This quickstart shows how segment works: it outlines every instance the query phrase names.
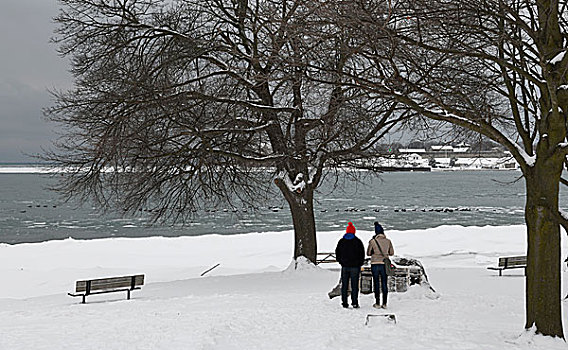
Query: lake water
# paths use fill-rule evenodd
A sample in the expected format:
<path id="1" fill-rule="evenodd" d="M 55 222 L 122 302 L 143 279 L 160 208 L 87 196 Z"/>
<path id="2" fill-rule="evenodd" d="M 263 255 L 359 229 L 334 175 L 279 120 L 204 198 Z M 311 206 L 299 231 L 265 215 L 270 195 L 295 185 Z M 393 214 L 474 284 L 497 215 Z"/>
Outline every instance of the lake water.
<path id="1" fill-rule="evenodd" d="M 423 229 L 444 225 L 478 226 L 522 224 L 525 196 L 524 182 L 519 171 L 456 171 L 452 172 L 426 172 L 384 173 L 378 178 L 367 179 L 364 183 L 345 182 L 343 188 L 330 193 L 330 186 L 324 186 L 316 197 L 316 219 L 318 231 L 341 230 L 351 220 L 359 230 L 372 230 L 374 220 L 380 221 L 387 230 Z M 184 225 L 149 225 L 150 213 L 142 209 L 137 217 L 122 217 L 117 214 L 103 214 L 95 207 L 62 202 L 55 193 L 45 190 L 53 179 L 41 174 L 16 174 L 0 173 L 0 243 L 12 243 L 36 242 L 71 237 L 81 239 L 112 237 L 177 236 L 212 234 L 231 234 L 288 230 L 292 227 L 290 214 L 284 199 L 263 205 L 259 203 L 259 210 L 241 209 L 234 212 L 232 208 L 212 208 L 197 213 L 196 220 Z M 568 209 L 568 201 L 563 193 L 560 207 Z"/>

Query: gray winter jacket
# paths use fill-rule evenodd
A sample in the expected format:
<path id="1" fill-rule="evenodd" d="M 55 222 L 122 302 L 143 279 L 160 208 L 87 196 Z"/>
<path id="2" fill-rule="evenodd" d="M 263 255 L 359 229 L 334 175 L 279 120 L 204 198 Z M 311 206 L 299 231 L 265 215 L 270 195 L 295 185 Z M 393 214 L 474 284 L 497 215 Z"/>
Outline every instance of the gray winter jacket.
<path id="1" fill-rule="evenodd" d="M 369 242 L 367 250 L 367 255 L 371 257 L 371 264 L 384 264 L 383 260 L 386 256 L 386 255 L 390 256 L 394 255 L 394 248 L 391 241 L 383 234 L 378 234 L 373 237 Z M 382 251 L 385 255 L 382 254 L 377 245 L 377 240 L 380 245 Z"/>

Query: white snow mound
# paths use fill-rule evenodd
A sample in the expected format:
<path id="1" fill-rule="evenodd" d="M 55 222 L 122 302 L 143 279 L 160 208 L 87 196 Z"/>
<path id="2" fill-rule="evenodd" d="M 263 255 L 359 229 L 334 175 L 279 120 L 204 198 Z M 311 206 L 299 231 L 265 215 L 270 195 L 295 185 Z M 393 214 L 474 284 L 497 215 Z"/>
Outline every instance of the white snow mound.
<path id="1" fill-rule="evenodd" d="M 307 272 L 312 272 L 321 270 L 308 259 L 304 256 L 300 256 L 295 260 L 293 259 L 287 268 L 283 271 L 284 273 Z"/>

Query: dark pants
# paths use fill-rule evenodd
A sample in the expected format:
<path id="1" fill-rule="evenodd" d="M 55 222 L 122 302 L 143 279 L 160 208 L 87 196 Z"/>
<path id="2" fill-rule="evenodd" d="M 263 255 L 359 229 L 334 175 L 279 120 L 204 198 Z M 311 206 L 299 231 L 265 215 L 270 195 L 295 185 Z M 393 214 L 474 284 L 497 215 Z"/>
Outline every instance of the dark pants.
<path id="1" fill-rule="evenodd" d="M 342 304 L 345 306 L 349 304 L 347 300 L 348 296 L 348 287 L 349 281 L 351 284 L 351 297 L 352 305 L 358 305 L 359 283 L 360 272 L 361 268 L 359 267 L 342 267 L 341 272 L 341 284 L 342 282 L 341 290 Z"/>
<path id="2" fill-rule="evenodd" d="M 373 284 L 375 296 L 376 303 L 380 305 L 380 298 L 381 290 L 383 295 L 382 304 L 386 305 L 387 303 L 388 290 L 386 270 L 384 264 L 371 264 L 371 270 L 373 278 Z M 379 286 L 379 277 L 380 279 L 380 289 Z"/>

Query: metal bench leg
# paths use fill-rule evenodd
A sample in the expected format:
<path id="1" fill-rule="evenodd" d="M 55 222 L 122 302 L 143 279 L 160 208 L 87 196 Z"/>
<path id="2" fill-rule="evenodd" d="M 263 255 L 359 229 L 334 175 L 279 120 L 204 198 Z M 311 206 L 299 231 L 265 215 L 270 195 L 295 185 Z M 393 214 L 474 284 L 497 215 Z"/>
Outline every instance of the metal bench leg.
<path id="1" fill-rule="evenodd" d="M 499 270 L 499 276 L 502 276 L 502 270 Z"/>
<path id="2" fill-rule="evenodd" d="M 85 304 L 86 302 L 86 295 L 82 295 L 82 303 Z"/>
<path id="3" fill-rule="evenodd" d="M 130 292 L 132 291 L 128 290 L 127 291 L 127 300 L 130 300 Z"/>

